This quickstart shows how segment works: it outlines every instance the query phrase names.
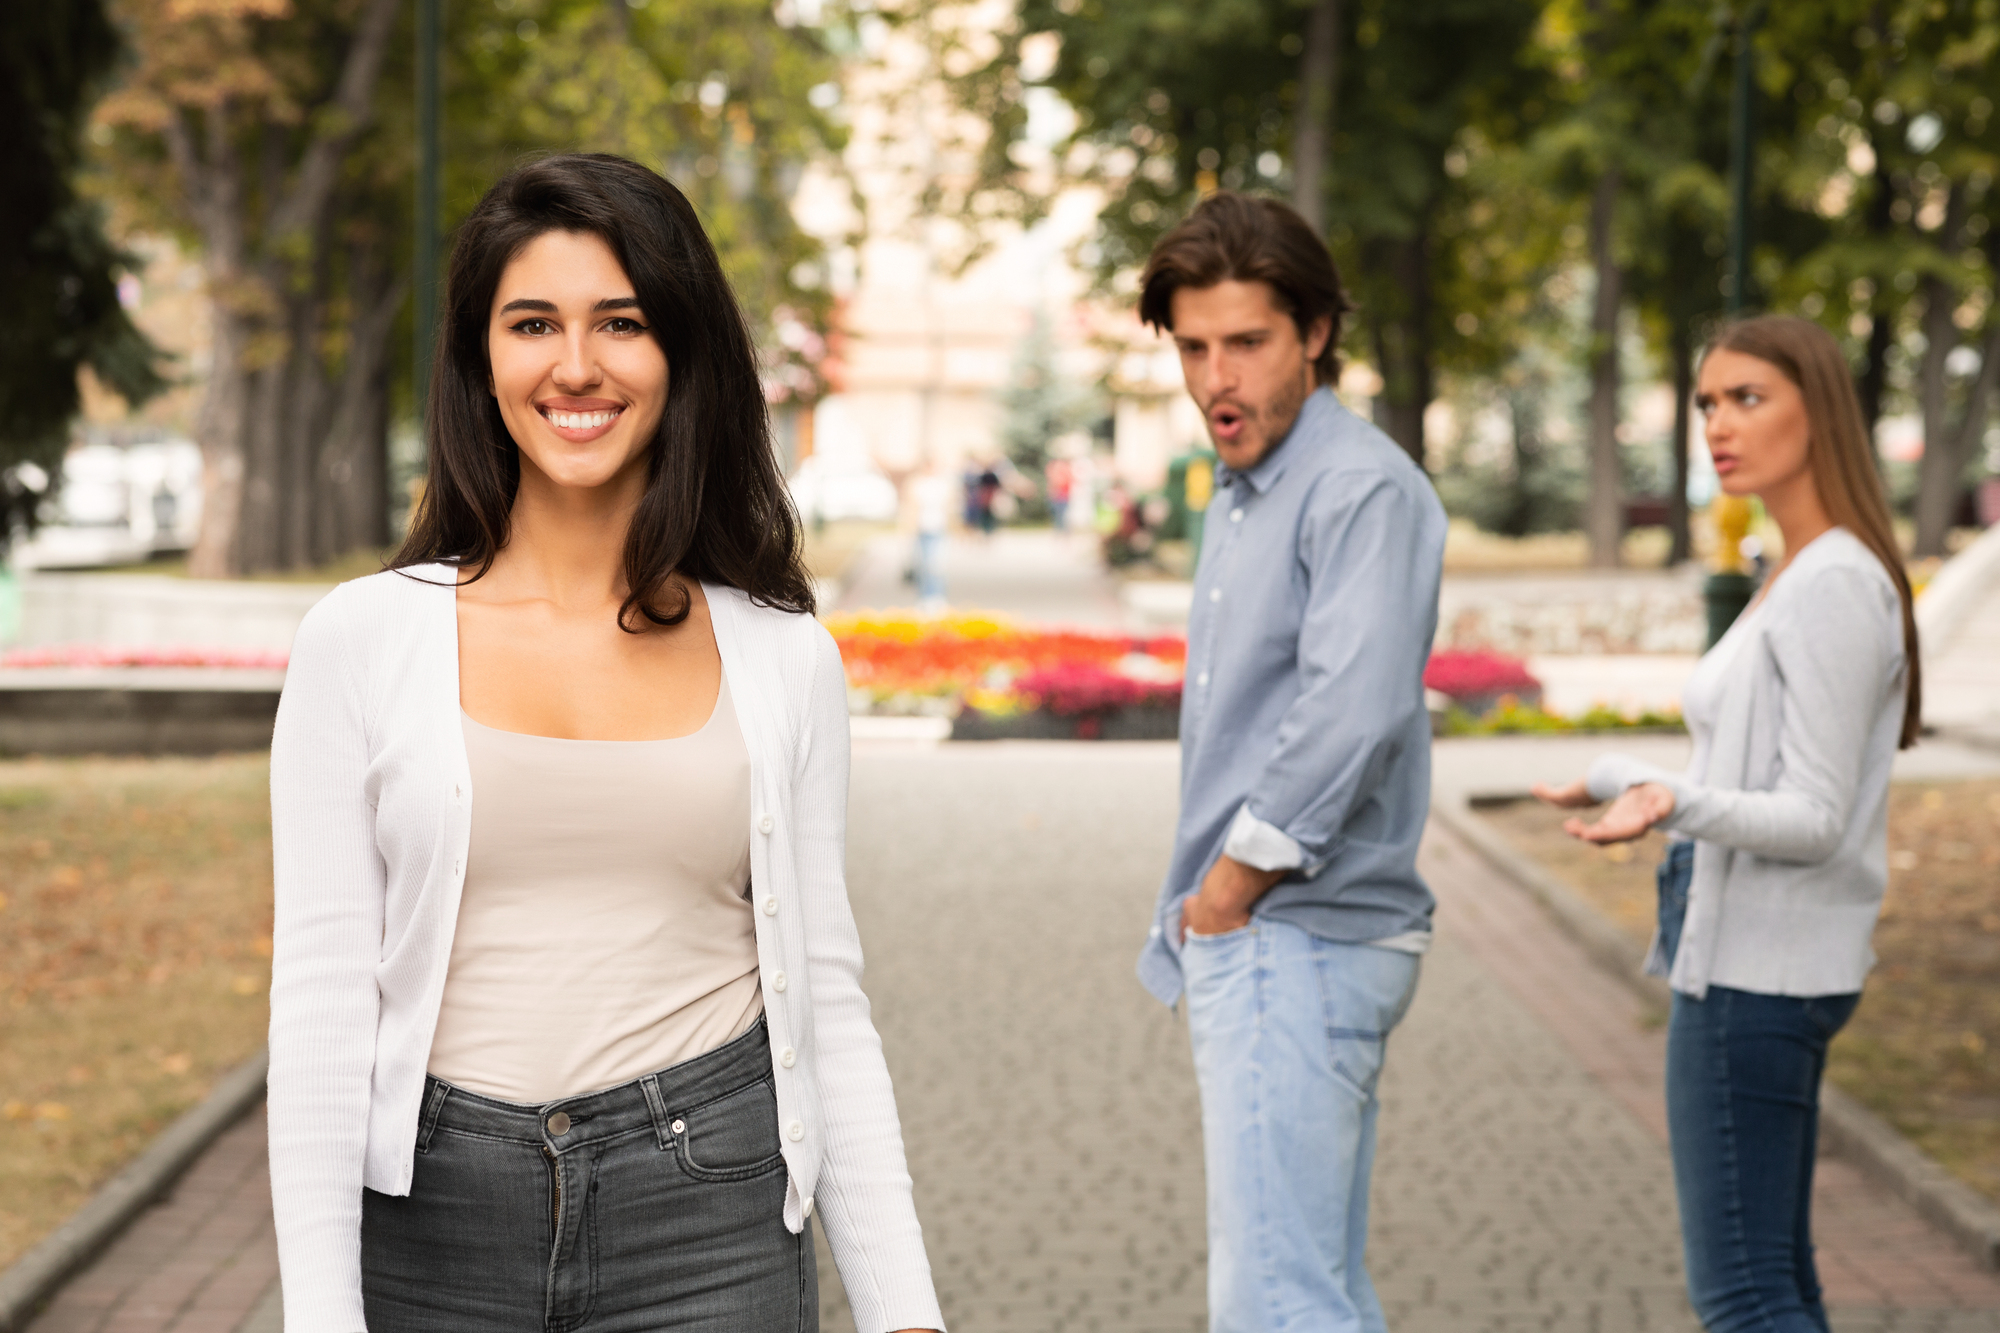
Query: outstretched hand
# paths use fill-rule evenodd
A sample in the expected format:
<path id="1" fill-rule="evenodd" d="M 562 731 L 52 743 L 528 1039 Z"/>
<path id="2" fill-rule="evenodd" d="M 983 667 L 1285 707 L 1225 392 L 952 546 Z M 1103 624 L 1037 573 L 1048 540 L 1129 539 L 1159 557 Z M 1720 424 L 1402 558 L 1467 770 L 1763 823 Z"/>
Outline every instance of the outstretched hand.
<path id="1" fill-rule="evenodd" d="M 1574 816 L 1563 823 L 1564 831 L 1581 840 L 1600 845 L 1636 839 L 1673 813 L 1675 800 L 1672 790 L 1663 784 L 1648 782 L 1627 788 L 1594 823 L 1588 823 Z M 1590 794 L 1586 782 L 1579 780 L 1559 787 L 1540 783 L 1533 785 L 1532 793 L 1539 800 L 1561 809 L 1586 809 L 1599 804 Z"/>
<path id="2" fill-rule="evenodd" d="M 1629 841 L 1638 838 L 1672 814 L 1676 806 L 1673 791 L 1662 783 L 1648 782 L 1628 787 L 1595 822 L 1587 823 L 1581 817 L 1573 817 L 1563 822 L 1564 831 L 1580 840 L 1600 845 Z"/>

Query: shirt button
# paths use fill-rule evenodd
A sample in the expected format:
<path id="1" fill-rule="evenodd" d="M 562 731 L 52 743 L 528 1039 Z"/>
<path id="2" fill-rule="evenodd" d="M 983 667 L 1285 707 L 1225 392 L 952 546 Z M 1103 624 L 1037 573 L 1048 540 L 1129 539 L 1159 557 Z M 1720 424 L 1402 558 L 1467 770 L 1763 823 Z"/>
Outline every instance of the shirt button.
<path id="1" fill-rule="evenodd" d="M 784 972 L 780 971 L 773 975 L 772 984 L 773 990 L 782 994 L 788 987 L 788 978 Z"/>
<path id="2" fill-rule="evenodd" d="M 762 910 L 766 916 L 775 916 L 779 910 L 778 902 L 774 896 L 767 895 L 764 900 Z"/>
<path id="3" fill-rule="evenodd" d="M 1197 681 L 1198 685 L 1204 687 L 1209 683 L 1209 674 L 1205 672 L 1199 674 Z"/>
<path id="4" fill-rule="evenodd" d="M 1244 516 L 1244 510 L 1239 507 L 1232 510 L 1230 514 L 1230 518 L 1231 522 L 1241 522 Z"/>
<path id="5" fill-rule="evenodd" d="M 772 815 L 766 814 L 759 819 L 758 826 L 760 832 L 768 835 L 773 831 L 774 825 L 774 820 Z"/>
<path id="6" fill-rule="evenodd" d="M 794 1142 L 802 1141 L 804 1134 L 804 1126 L 800 1121 L 794 1120 L 787 1127 L 787 1137 Z"/>
<path id="7" fill-rule="evenodd" d="M 1220 588 L 1212 588 L 1209 594 L 1209 598 L 1211 602 L 1220 602 L 1222 594 Z"/>
<path id="8" fill-rule="evenodd" d="M 670 1129 L 673 1134 L 678 1135 L 685 1133 L 686 1129 L 685 1122 L 679 1119 L 675 1119 L 671 1124 Z"/>
<path id="9" fill-rule="evenodd" d="M 548 1132 L 553 1136 L 560 1136 L 567 1133 L 571 1127 L 571 1120 L 566 1112 L 558 1111 L 547 1118 L 546 1125 Z"/>
<path id="10" fill-rule="evenodd" d="M 782 1048 L 778 1056 L 781 1067 L 790 1068 L 795 1064 L 796 1056 L 794 1049 L 789 1046 Z"/>

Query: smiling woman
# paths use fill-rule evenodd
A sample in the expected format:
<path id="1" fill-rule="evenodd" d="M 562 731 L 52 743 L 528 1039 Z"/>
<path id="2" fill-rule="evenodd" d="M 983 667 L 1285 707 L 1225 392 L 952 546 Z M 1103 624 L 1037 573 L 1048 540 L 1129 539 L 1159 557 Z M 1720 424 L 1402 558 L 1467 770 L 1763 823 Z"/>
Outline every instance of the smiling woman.
<path id="1" fill-rule="evenodd" d="M 622 158 L 564 155 L 526 166 L 496 185 L 462 227 L 452 262 L 429 411 L 430 467 L 423 505 L 392 570 L 336 588 L 298 629 L 271 751 L 275 896 L 270 1093 L 272 1187 L 289 1328 L 295 1333 L 420 1333 L 580 1324 L 612 1333 L 669 1327 L 703 1333 L 816 1330 L 815 1202 L 861 1333 L 940 1327 L 886 1066 L 859 982 L 861 956 L 842 875 L 849 728 L 841 655 L 817 620 L 743 317 L 689 203 L 669 181 Z"/>

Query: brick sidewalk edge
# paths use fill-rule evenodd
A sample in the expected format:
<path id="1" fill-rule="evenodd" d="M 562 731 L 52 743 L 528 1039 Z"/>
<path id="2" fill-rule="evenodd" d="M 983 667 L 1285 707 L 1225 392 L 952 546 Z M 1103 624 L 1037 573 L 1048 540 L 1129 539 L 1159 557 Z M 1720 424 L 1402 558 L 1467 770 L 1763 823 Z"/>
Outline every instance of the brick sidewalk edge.
<path id="1" fill-rule="evenodd" d="M 26 1325 L 65 1280 L 98 1255 L 146 1208 L 167 1192 L 189 1166 L 222 1134 L 264 1099 L 268 1065 L 268 1052 L 263 1050 L 222 1076 L 207 1098 L 174 1121 L 139 1156 L 94 1193 L 77 1212 L 0 1274 L 0 1333 L 14 1333 Z"/>
<path id="2" fill-rule="evenodd" d="M 1985 1269 L 2000 1270 L 2000 1209 L 1950 1174 L 1875 1113 L 1830 1083 L 1821 1089 L 1821 1126 L 1826 1144 L 1949 1235 Z M 1473 812 L 1473 799 L 1439 793 L 1431 812 L 1504 876 L 1534 896 L 1599 965 L 1662 1010 L 1671 1003 L 1666 982 L 1638 970 L 1631 941 L 1564 882 L 1515 849 Z M 1482 792 L 1476 799 L 1515 799 L 1514 794 L 1488 796 Z"/>

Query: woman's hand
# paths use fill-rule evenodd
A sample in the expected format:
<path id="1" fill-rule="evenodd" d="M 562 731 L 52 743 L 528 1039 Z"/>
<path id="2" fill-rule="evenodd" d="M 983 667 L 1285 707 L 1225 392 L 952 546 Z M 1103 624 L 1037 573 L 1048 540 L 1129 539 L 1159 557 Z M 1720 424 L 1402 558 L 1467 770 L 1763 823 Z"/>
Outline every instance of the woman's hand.
<path id="1" fill-rule="evenodd" d="M 1646 782 L 1627 788 L 1594 823 L 1586 824 L 1581 818 L 1573 817 L 1564 822 L 1564 831 L 1581 840 L 1600 845 L 1628 841 L 1642 836 L 1650 829 L 1671 815 L 1675 807 L 1675 798 L 1671 789 L 1660 783 Z M 1567 795 L 1571 789 L 1564 789 L 1561 794 Z M 1552 805 L 1562 803 L 1551 799 Z"/>
<path id="2" fill-rule="evenodd" d="M 1535 783 L 1530 790 L 1537 799 L 1556 807 L 1573 809 L 1588 808 L 1598 803 L 1589 793 L 1587 783 L 1583 780 L 1578 780 L 1557 788 L 1545 783 Z"/>

